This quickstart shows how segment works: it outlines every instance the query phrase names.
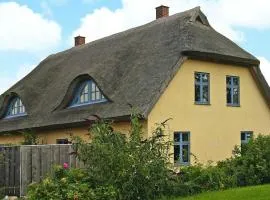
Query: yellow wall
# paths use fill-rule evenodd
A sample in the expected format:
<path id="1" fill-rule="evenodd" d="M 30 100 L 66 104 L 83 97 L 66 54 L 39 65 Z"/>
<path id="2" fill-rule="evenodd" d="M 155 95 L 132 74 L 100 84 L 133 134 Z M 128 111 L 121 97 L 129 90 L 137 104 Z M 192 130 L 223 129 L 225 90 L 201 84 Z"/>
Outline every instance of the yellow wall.
<path id="1" fill-rule="evenodd" d="M 240 144 L 240 131 L 254 131 L 255 135 L 260 133 L 265 134 L 270 134 L 270 110 L 258 89 L 255 82 L 247 68 L 235 66 L 218 64 L 191 60 L 187 60 L 181 67 L 165 91 L 152 110 L 148 118 L 148 131 L 153 130 L 154 124 L 163 121 L 168 118 L 174 118 L 168 124 L 171 140 L 175 131 L 190 131 L 191 137 L 191 153 L 195 154 L 201 162 L 205 162 L 209 160 L 215 161 L 230 157 L 234 146 Z M 205 72 L 210 73 L 210 105 L 194 105 L 194 72 Z M 240 107 L 228 107 L 226 104 L 226 75 L 240 76 Z"/>
<path id="2" fill-rule="evenodd" d="M 55 144 L 57 139 L 63 139 L 67 138 L 70 139 L 70 133 L 74 136 L 79 136 L 85 140 L 89 139 L 88 131 L 88 127 L 86 126 L 82 126 L 84 127 L 70 128 L 62 129 L 58 129 L 47 131 L 43 131 L 37 132 L 38 138 L 39 136 L 39 142 L 42 144 Z M 0 144 L 20 144 L 23 140 L 22 134 L 18 134 L 12 133 L 7 135 L 8 134 L 2 135 L 0 137 Z M 120 131 L 124 133 L 128 134 L 129 130 L 130 124 L 129 122 L 118 122 L 113 124 L 113 127 L 115 131 Z M 146 123 L 145 125 L 144 125 L 146 128 Z"/>

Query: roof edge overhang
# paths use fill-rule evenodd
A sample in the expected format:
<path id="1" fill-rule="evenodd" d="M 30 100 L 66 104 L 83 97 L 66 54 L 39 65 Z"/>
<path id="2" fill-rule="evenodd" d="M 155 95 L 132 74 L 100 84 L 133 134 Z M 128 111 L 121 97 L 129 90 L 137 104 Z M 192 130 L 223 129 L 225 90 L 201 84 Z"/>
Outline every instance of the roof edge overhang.
<path id="1" fill-rule="evenodd" d="M 99 118 L 98 116 L 94 116 L 94 115 L 87 119 L 84 119 L 81 121 L 74 122 L 70 123 L 54 124 L 41 126 L 37 127 L 31 127 L 20 129 L 12 129 L 0 132 L 0 135 L 5 134 L 17 133 L 21 133 L 27 131 L 27 130 L 42 131 L 48 131 L 57 129 L 76 128 L 76 127 L 89 126 L 90 128 L 91 124 L 94 124 L 97 120 L 101 119 L 106 121 L 119 122 L 129 122 L 130 120 L 131 115 L 119 116 L 115 117 L 103 118 Z M 141 118 L 141 120 L 145 120 L 145 118 Z"/>
<path id="2" fill-rule="evenodd" d="M 185 50 L 187 51 L 183 51 L 182 54 L 183 55 L 189 58 L 199 60 L 206 61 L 210 61 L 218 63 L 227 64 L 231 64 L 250 67 L 256 66 L 259 66 L 260 62 L 259 60 L 254 57 L 254 59 L 242 58 L 234 56 L 227 55 L 214 53 L 205 52 L 189 50 Z"/>

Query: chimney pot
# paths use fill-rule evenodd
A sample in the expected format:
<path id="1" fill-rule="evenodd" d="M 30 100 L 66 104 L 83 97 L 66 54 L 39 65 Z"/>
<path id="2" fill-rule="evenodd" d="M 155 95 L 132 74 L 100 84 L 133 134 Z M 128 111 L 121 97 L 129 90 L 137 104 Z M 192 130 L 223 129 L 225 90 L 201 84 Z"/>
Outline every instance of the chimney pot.
<path id="1" fill-rule="evenodd" d="M 81 36 L 77 36 L 73 39 L 75 39 L 75 46 L 77 46 L 85 44 L 85 37 Z"/>
<path id="2" fill-rule="evenodd" d="M 169 7 L 162 5 L 158 7 L 156 7 L 156 19 L 159 19 L 160 18 L 169 16 Z"/>

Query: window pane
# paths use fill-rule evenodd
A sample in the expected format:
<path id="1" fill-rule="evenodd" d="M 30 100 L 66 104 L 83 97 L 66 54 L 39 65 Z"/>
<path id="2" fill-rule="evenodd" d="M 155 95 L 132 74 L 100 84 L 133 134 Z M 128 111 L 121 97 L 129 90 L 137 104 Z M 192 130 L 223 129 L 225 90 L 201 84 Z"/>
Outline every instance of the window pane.
<path id="1" fill-rule="evenodd" d="M 187 133 L 182 133 L 182 141 L 184 142 L 188 142 L 189 140 L 189 134 Z"/>
<path id="2" fill-rule="evenodd" d="M 204 83 L 208 83 L 209 75 L 210 74 L 204 73 L 202 75 L 201 73 L 202 79 L 202 80 Z"/>
<path id="3" fill-rule="evenodd" d="M 189 162 L 189 145 L 183 145 L 182 148 L 182 161 L 185 162 Z"/>
<path id="4" fill-rule="evenodd" d="M 204 103 L 208 102 L 208 100 L 209 94 L 208 96 L 209 93 L 208 88 L 209 90 L 208 86 L 203 86 L 203 98 L 202 96 L 203 100 Z"/>
<path id="5" fill-rule="evenodd" d="M 88 94 L 85 94 L 84 97 L 84 102 L 89 102 L 89 98 Z"/>
<path id="6" fill-rule="evenodd" d="M 195 100 L 196 102 L 200 102 L 201 101 L 200 96 L 200 86 L 199 85 L 195 85 Z"/>
<path id="7" fill-rule="evenodd" d="M 174 161 L 177 162 L 179 161 L 180 157 L 180 146 L 178 145 L 174 145 Z"/>
<path id="8" fill-rule="evenodd" d="M 227 89 L 227 104 L 231 104 L 232 103 L 231 94 L 231 90 L 228 86 Z"/>
<path id="9" fill-rule="evenodd" d="M 95 92 L 93 93 L 92 91 L 91 95 L 92 94 L 91 96 L 91 100 L 94 101 L 96 100 L 96 93 Z"/>
<path id="10" fill-rule="evenodd" d="M 180 134 L 179 133 L 175 133 L 174 136 L 174 142 L 179 142 L 180 140 Z"/>
<path id="11" fill-rule="evenodd" d="M 88 92 L 89 88 L 89 85 L 87 83 L 84 88 L 84 93 L 86 94 L 90 92 Z"/>
<path id="12" fill-rule="evenodd" d="M 101 95 L 99 91 L 97 91 L 96 94 L 96 99 L 99 100 L 101 99 Z"/>
<path id="13" fill-rule="evenodd" d="M 241 133 L 241 138 L 242 142 L 244 140 L 246 140 L 245 133 Z"/>
<path id="14" fill-rule="evenodd" d="M 96 90 L 96 86 L 92 81 L 92 92 L 95 92 Z"/>
<path id="15" fill-rule="evenodd" d="M 195 73 L 195 80 L 196 82 L 200 82 L 200 73 Z"/>
<path id="16" fill-rule="evenodd" d="M 231 77 L 226 77 L 226 84 L 229 85 L 231 84 Z"/>
<path id="17" fill-rule="evenodd" d="M 233 88 L 233 103 L 235 104 L 239 104 L 239 89 L 237 88 Z"/>
<path id="18" fill-rule="evenodd" d="M 83 93 L 80 97 L 80 103 L 83 103 L 84 101 L 84 97 Z"/>
<path id="19" fill-rule="evenodd" d="M 233 77 L 233 84 L 234 86 L 238 86 L 239 84 L 239 78 L 237 77 Z"/>

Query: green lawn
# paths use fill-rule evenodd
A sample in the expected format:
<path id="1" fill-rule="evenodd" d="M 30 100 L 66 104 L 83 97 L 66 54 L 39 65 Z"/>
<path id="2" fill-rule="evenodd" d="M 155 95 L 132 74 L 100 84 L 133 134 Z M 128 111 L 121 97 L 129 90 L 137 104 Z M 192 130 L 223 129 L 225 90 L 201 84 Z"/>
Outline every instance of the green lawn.
<path id="1" fill-rule="evenodd" d="M 203 193 L 199 195 L 185 198 L 176 198 L 171 200 L 270 200 L 270 185 L 260 185 L 262 186 L 246 187 L 241 188 L 226 190 L 225 191 L 211 192 Z"/>

